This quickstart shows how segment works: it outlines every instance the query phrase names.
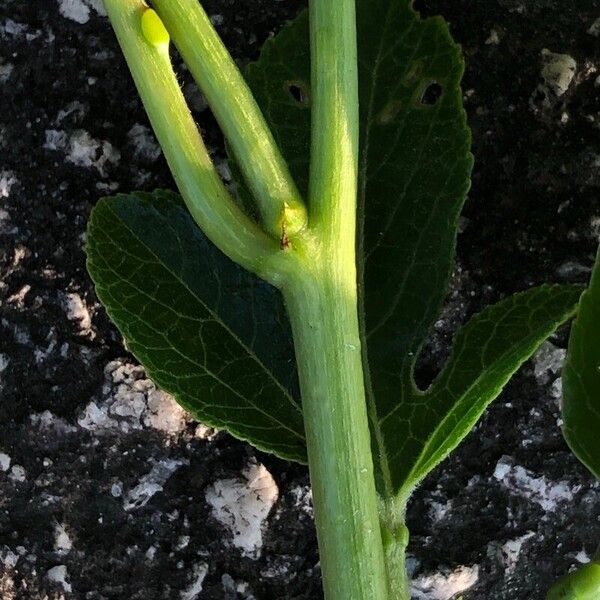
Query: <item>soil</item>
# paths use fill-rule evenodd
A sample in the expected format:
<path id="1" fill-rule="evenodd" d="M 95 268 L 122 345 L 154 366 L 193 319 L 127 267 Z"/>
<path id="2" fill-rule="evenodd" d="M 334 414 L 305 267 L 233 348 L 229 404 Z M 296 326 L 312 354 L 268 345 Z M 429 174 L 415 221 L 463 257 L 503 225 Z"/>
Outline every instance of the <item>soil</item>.
<path id="1" fill-rule="evenodd" d="M 173 186 L 99 0 L 0 0 L 0 545 L 0 597 L 7 599 L 316 599 L 321 598 L 318 559 L 306 470 L 256 451 L 242 443 L 193 422 L 145 377 L 98 303 L 85 268 L 85 224 L 97 197 L 117 191 Z M 446 308 L 428 346 L 423 369 L 436 368 L 447 353 L 454 329 L 472 313 L 508 294 L 542 282 L 586 282 L 600 230 L 600 0 L 419 0 L 416 5 L 425 14 L 444 14 L 464 51 L 467 65 L 463 89 L 473 135 L 476 166 L 459 238 L 457 268 Z M 410 505 L 408 523 L 412 536 L 409 550 L 415 598 L 449 600 L 455 593 L 467 600 L 541 600 L 553 580 L 590 557 L 600 539 L 600 487 L 565 447 L 559 428 L 560 367 L 567 335 L 558 333 L 514 379 L 461 447 L 423 483 Z M 302 0 L 205 0 L 204 5 L 239 63 L 256 58 L 263 41 L 306 5 Z M 210 148 L 222 159 L 222 139 L 206 107 L 184 72 L 183 85 Z M 215 489 L 250 507 L 236 517 L 215 508 Z M 273 507 L 257 496 L 257 482 L 270 488 Z"/>

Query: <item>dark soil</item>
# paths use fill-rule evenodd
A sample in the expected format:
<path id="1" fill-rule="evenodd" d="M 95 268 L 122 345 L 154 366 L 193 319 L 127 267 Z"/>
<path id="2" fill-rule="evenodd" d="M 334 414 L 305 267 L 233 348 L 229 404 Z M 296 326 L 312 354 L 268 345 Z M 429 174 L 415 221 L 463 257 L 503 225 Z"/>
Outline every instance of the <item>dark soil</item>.
<path id="1" fill-rule="evenodd" d="M 84 240 L 87 217 L 99 196 L 116 191 L 174 187 L 164 160 L 130 128 L 148 124 L 107 19 L 96 12 L 97 0 L 0 0 L 0 469 L 0 597 L 8 599 L 235 599 L 317 599 L 321 597 L 316 543 L 304 469 L 262 454 L 222 433 L 213 437 L 183 418 L 171 428 L 148 417 L 153 390 L 98 303 L 85 268 Z M 447 308 L 429 346 L 424 368 L 434 368 L 447 353 L 453 329 L 470 314 L 505 295 L 545 281 L 585 282 L 600 233 L 600 39 L 589 30 L 600 15 L 600 0 L 421 0 L 416 3 L 424 14 L 444 14 L 464 50 L 467 66 L 463 89 L 473 135 L 476 166 L 459 241 L 457 271 Z M 467 580 L 476 582 L 463 596 L 465 600 L 541 600 L 552 581 L 592 553 L 600 538 L 600 488 L 566 448 L 558 427 L 558 378 L 564 331 L 514 379 L 463 445 L 419 489 L 409 511 L 411 565 L 421 598 L 445 598 Z M 260 558 L 245 557 L 231 543 L 231 534 L 214 518 L 204 492 L 217 480 L 237 477 L 254 460 L 265 465 L 277 483 L 280 497 L 266 524 Z M 263 41 L 306 4 L 301 0 L 205 0 L 205 6 L 235 57 L 243 63 L 256 57 Z M 543 86 L 543 50 L 571 56 L 576 63 L 575 75 L 562 96 Z M 185 89 L 210 148 L 223 157 L 221 137 L 208 111 L 184 76 Z M 109 423 L 85 421 L 92 402 L 104 416 L 119 398 L 132 399 L 137 392 L 145 415 L 122 415 L 113 407 Z M 157 484 L 161 488 L 131 509 L 124 506 L 133 489 L 161 464 L 168 472 Z M 190 587 L 203 564 L 207 570 L 197 597 Z M 87 7 L 89 19 L 73 20 L 74 7 Z"/>

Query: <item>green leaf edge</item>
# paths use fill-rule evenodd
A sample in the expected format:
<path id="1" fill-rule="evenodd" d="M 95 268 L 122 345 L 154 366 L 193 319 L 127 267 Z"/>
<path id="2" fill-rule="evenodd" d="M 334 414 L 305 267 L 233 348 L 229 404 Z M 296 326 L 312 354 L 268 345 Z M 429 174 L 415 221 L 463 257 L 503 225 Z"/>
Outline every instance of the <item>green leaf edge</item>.
<path id="1" fill-rule="evenodd" d="M 579 364 L 583 354 L 591 350 L 590 353 L 600 357 L 600 335 L 595 339 L 586 332 L 586 323 L 588 327 L 590 322 L 596 322 L 595 330 L 600 332 L 600 254 L 599 246 L 589 285 L 581 296 L 578 315 L 573 324 L 565 363 L 562 374 L 563 384 L 563 400 L 561 406 L 563 418 L 563 435 L 571 451 L 596 478 L 600 481 L 600 455 L 587 448 L 586 436 L 577 434 L 578 426 L 572 422 L 572 409 L 577 410 L 577 415 L 581 417 L 581 409 L 594 414 L 594 423 L 600 423 L 600 375 L 595 374 L 597 378 L 595 382 L 598 387 L 594 390 L 590 389 L 589 382 L 584 382 L 582 371 L 587 366 Z M 590 405 L 590 393 L 597 395 L 596 406 Z M 596 450 L 600 449 L 600 430 L 596 433 L 599 439 Z M 596 369 L 600 372 L 600 365 L 596 365 Z"/>
<path id="2" fill-rule="evenodd" d="M 577 313 L 578 303 L 574 302 L 573 308 L 548 326 L 545 335 L 532 341 L 515 362 L 513 368 L 509 368 L 498 381 L 488 399 L 477 409 L 472 417 L 468 418 L 473 409 L 468 410 L 452 431 L 460 428 L 460 424 L 466 417 L 467 423 L 464 433 L 458 435 L 455 442 L 446 449 L 440 451 L 441 444 L 437 444 L 438 449 L 430 452 L 430 459 L 422 458 L 428 451 L 428 446 L 434 444 L 435 436 L 452 416 L 452 412 L 448 412 L 428 440 L 421 455 L 400 489 L 399 496 L 407 498 L 423 479 L 453 452 L 471 432 L 487 408 L 502 392 L 507 384 L 526 361 L 530 359 L 543 342 L 559 327 L 570 319 Z M 460 368 L 460 363 L 455 363 L 456 349 L 469 332 L 477 326 L 479 320 L 503 305 L 516 302 L 520 299 L 536 292 L 562 292 L 580 296 L 583 287 L 579 285 L 543 284 L 511 295 L 496 303 L 488 306 L 475 315 L 462 327 L 457 331 L 453 339 L 451 353 L 439 374 L 427 390 L 421 392 L 415 387 L 414 394 L 425 400 L 443 392 L 444 377 L 449 369 Z M 490 368 L 483 371 L 454 405 L 460 404 L 472 388 L 486 376 Z M 511 352 L 509 348 L 499 361 L 505 360 Z"/>

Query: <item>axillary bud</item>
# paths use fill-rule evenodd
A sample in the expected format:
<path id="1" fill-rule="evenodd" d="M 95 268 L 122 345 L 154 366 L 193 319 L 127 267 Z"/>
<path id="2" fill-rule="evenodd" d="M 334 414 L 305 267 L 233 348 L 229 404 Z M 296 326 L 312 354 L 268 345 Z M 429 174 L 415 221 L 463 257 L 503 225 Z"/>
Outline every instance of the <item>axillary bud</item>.
<path id="1" fill-rule="evenodd" d="M 143 35 L 147 42 L 153 46 L 158 47 L 168 47 L 170 40 L 170 36 L 161 19 L 154 9 L 148 8 L 142 13 L 141 20 L 141 27 Z"/>

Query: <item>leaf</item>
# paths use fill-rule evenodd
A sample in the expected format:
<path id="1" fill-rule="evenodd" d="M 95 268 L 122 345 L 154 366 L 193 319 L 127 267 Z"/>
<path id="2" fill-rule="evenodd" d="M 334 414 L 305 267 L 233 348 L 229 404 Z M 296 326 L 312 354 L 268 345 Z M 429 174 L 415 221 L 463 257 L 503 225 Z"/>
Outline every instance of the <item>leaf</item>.
<path id="1" fill-rule="evenodd" d="M 581 297 L 578 315 L 572 327 L 566 361 L 562 376 L 563 390 L 562 413 L 564 422 L 563 433 L 571 449 L 579 460 L 600 480 L 600 252 L 599 250 L 589 287 Z"/>
<path id="2" fill-rule="evenodd" d="M 475 424 L 486 408 L 499 394 L 515 372 L 559 326 L 574 315 L 581 292 L 580 286 L 560 285 L 543 285 L 509 297 L 474 316 L 457 334 L 454 341 L 452 353 L 443 370 L 426 392 L 413 392 L 409 397 L 403 412 L 413 411 L 421 417 L 411 424 L 410 433 L 399 453 L 401 457 L 412 456 L 419 457 L 402 470 L 403 494 L 409 491 L 453 450 Z"/>
<path id="3" fill-rule="evenodd" d="M 305 446 L 301 410 L 298 401 L 291 336 L 278 291 L 225 258 L 200 232 L 177 194 L 158 190 L 152 194 L 137 193 L 102 199 L 93 210 L 89 225 L 87 243 L 88 267 L 100 299 L 126 340 L 128 347 L 156 382 L 204 424 L 222 428 L 262 449 L 292 460 L 305 461 Z"/>
<path id="4" fill-rule="evenodd" d="M 408 0 L 357 0 L 360 114 L 358 261 L 364 360 L 378 488 L 383 497 L 407 496 L 415 484 L 463 439 L 515 370 L 555 328 L 572 314 L 578 292 L 559 287 L 535 289 L 486 310 L 457 336 L 457 348 L 443 378 L 426 394 L 416 389 L 413 377 L 415 360 L 439 314 L 446 292 L 454 260 L 457 222 L 468 189 L 471 168 L 470 139 L 459 86 L 464 67 L 460 51 L 442 18 L 420 19 Z M 308 19 L 306 11 L 265 45 L 258 62 L 248 66 L 246 77 L 303 194 L 307 194 L 310 139 L 310 61 Z M 490 349 L 481 357 L 473 340 Z"/>

